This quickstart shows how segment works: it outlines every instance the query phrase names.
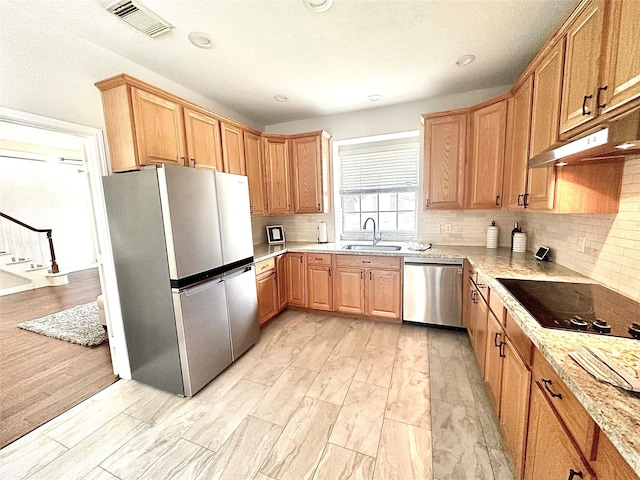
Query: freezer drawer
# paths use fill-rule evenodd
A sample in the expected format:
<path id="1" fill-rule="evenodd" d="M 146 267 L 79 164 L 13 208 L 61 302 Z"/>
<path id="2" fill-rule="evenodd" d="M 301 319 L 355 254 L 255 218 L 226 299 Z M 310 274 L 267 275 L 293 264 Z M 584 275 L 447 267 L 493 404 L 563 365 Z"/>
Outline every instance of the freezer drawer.
<path id="1" fill-rule="evenodd" d="M 173 293 L 175 314 L 178 337 L 179 350 L 185 396 L 191 396 L 201 389 L 232 363 L 231 341 L 224 282 L 218 278 Z"/>
<path id="2" fill-rule="evenodd" d="M 444 258 L 442 262 L 426 262 L 422 259 L 413 261 L 405 258 L 403 274 L 403 320 L 405 321 L 457 327 L 461 327 L 462 301 L 462 265 L 459 261 L 453 262 Z"/>

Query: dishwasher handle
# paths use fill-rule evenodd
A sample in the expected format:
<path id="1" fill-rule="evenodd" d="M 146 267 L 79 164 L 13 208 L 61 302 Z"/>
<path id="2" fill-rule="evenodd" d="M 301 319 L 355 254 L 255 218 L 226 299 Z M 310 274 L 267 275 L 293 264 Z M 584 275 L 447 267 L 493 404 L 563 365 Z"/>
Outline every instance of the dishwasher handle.
<path id="1" fill-rule="evenodd" d="M 405 265 L 426 266 L 442 266 L 463 267 L 463 259 L 457 258 L 434 258 L 404 257 L 403 260 Z"/>

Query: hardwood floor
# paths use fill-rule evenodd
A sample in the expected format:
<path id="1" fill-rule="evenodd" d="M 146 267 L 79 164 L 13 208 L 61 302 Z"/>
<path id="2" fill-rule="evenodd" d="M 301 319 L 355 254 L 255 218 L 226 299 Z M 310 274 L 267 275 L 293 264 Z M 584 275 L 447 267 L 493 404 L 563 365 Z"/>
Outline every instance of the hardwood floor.
<path id="1" fill-rule="evenodd" d="M 477 366 L 473 368 L 474 355 L 465 333 L 407 325 L 391 324 L 298 311 L 285 311 L 262 332 L 261 339 L 255 346 L 190 400 L 132 381 L 120 381 L 0 451 L 0 468 L 7 479 L 89 478 L 94 479 L 182 479 L 281 480 L 285 479 L 442 480 L 462 479 L 513 480 L 510 463 Z M 448 395 L 446 385 L 455 386 L 456 397 Z"/>
<path id="2" fill-rule="evenodd" d="M 50 420 L 118 380 L 113 374 L 108 343 L 93 348 L 85 347 L 20 329 L 15 326 L 23 321 L 41 317 L 77 305 L 94 301 L 101 292 L 97 268 L 69 274 L 69 285 L 42 288 L 0 297 L 0 424 L 0 448 Z"/>

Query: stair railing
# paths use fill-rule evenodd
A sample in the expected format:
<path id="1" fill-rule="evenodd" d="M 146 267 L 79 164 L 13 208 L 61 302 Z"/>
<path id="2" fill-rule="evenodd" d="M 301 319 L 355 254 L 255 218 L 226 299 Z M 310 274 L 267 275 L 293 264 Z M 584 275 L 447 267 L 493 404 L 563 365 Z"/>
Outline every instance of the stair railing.
<path id="1" fill-rule="evenodd" d="M 45 233 L 48 241 L 51 260 L 51 273 L 55 274 L 59 273 L 59 267 L 56 261 L 52 235 L 52 229 L 38 229 L 16 219 L 0 211 L 0 217 L 4 218 L 16 225 L 33 232 L 39 233 Z M 3 224 L 0 232 L 4 244 L 2 250 L 8 252 L 9 240 L 13 247 L 14 257 L 11 259 L 16 262 L 28 260 L 27 256 L 22 257 L 18 252 L 19 250 L 18 246 L 20 245 L 24 248 L 27 243 L 24 238 L 24 230 L 19 230 L 19 238 L 16 240 L 16 233 L 13 228 L 10 228 L 10 233 L 11 239 L 8 238 Z M 40 240 L 42 237 L 38 234 L 40 257 L 44 263 L 44 252 Z M 40 265 L 32 263 L 32 269 Z"/>

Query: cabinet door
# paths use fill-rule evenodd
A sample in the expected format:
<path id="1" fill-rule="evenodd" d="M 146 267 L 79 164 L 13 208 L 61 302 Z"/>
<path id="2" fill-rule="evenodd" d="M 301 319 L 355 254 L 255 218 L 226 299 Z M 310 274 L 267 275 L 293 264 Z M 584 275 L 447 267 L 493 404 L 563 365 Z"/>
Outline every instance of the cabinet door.
<path id="1" fill-rule="evenodd" d="M 560 122 L 560 133 L 565 133 L 598 116 L 598 110 L 596 104 L 597 89 L 599 80 L 599 69 L 603 36 L 604 16 L 604 0 L 593 0 L 574 21 L 567 31 L 563 81 L 563 87 Z"/>
<path id="2" fill-rule="evenodd" d="M 322 160 L 321 135 L 314 135 L 307 137 L 290 139 L 291 149 L 292 177 L 294 213 L 318 213 L 322 212 L 323 197 L 322 193 L 323 189 L 322 182 Z"/>
<path id="3" fill-rule="evenodd" d="M 258 316 L 260 324 L 264 323 L 272 317 L 273 317 L 278 310 L 278 292 L 275 272 L 271 272 L 257 277 L 256 281 L 258 300 Z"/>
<path id="4" fill-rule="evenodd" d="M 532 388 L 527 447 L 526 451 L 525 480 L 536 480 L 541 479 L 556 480 L 595 480 L 595 476 L 585 461 L 568 433 L 537 385 Z"/>
<path id="5" fill-rule="evenodd" d="M 286 254 L 287 270 L 287 300 L 289 305 L 297 306 L 306 307 L 306 263 L 304 254 Z"/>
<path id="6" fill-rule="evenodd" d="M 466 146 L 468 114 L 459 114 L 449 116 L 429 118 L 424 118 L 424 208 L 443 209 L 462 209 L 464 205 L 464 177 L 466 157 Z"/>
<path id="7" fill-rule="evenodd" d="M 468 208 L 483 209 L 499 209 L 502 204 L 502 193 L 507 107 L 507 101 L 504 100 L 472 112 L 472 132 L 470 172 L 468 190 L 469 194 L 467 204 Z"/>
<path id="8" fill-rule="evenodd" d="M 503 349 L 504 356 L 503 363 L 501 395 L 500 422 L 507 446 L 512 456 L 516 470 L 517 478 L 521 478 L 524 466 L 525 451 L 529 406 L 529 396 L 531 381 L 531 372 L 520 358 L 510 340 L 506 337 Z"/>
<path id="9" fill-rule="evenodd" d="M 540 167 L 529 169 L 527 188 L 527 194 L 526 198 L 527 208 L 531 210 L 553 210 L 555 205 L 556 185 L 556 169 L 559 168 L 552 164 L 544 167 Z"/>
<path id="10" fill-rule="evenodd" d="M 529 152 L 533 78 L 531 75 L 514 94 L 508 103 L 509 109 L 509 125 L 507 133 L 507 144 L 505 160 L 504 194 L 506 204 L 509 209 L 524 208 L 527 179 Z"/>
<path id="11" fill-rule="evenodd" d="M 289 184 L 289 168 L 288 143 L 286 139 L 281 139 L 263 138 L 264 144 L 264 150 L 267 181 L 267 205 L 269 214 L 286 214 L 291 213 L 291 196 Z"/>
<path id="12" fill-rule="evenodd" d="M 220 133 L 220 122 L 215 118 L 199 113 L 187 108 L 184 109 L 185 126 L 187 150 L 189 163 L 194 167 L 199 168 L 208 168 L 220 171 L 224 170 L 222 154 L 222 147 Z"/>
<path id="13" fill-rule="evenodd" d="M 162 163 L 170 163 L 184 165 L 185 161 L 184 129 L 182 107 L 178 104 L 139 89 L 131 87 L 138 158 L 139 165 L 150 165 Z"/>
<path id="14" fill-rule="evenodd" d="M 250 208 L 252 216 L 261 216 L 267 214 L 266 205 L 264 164 L 262 156 L 261 141 L 259 136 L 249 132 L 244 132 L 244 143 L 250 202 Z"/>
<path id="15" fill-rule="evenodd" d="M 486 342 L 486 348 L 485 370 L 484 377 L 488 385 L 488 393 L 496 411 L 499 415 L 501 397 L 502 381 L 503 361 L 505 344 L 504 339 L 504 333 L 502 327 L 491 311 L 488 314 Z"/>
<path id="16" fill-rule="evenodd" d="M 363 314 L 365 310 L 364 307 L 364 277 L 365 271 L 362 269 L 354 268 L 339 267 L 335 269 L 334 280 L 334 301 L 335 310 L 339 312 L 351 314 Z"/>
<path id="17" fill-rule="evenodd" d="M 532 157 L 553 147 L 559 143 L 559 121 L 562 87 L 562 78 L 564 58 L 564 39 L 558 42 L 541 61 L 534 71 L 533 96 L 531 127 L 531 133 L 530 156 Z"/>
<path id="18" fill-rule="evenodd" d="M 222 147 L 224 166 L 224 171 L 227 173 L 246 175 L 246 168 L 243 130 L 225 122 L 221 122 L 220 129 L 221 127 Z"/>
<path id="19" fill-rule="evenodd" d="M 608 35 L 605 53 L 603 78 L 606 89 L 600 91 L 600 104 L 607 104 L 602 112 L 606 113 L 640 97 L 640 6 L 636 0 L 619 0 L 609 3 L 608 30 Z"/>
<path id="20" fill-rule="evenodd" d="M 330 311 L 333 309 L 333 292 L 332 269 L 331 267 L 319 265 L 309 265 L 307 268 L 307 274 L 308 308 Z"/>
<path id="21" fill-rule="evenodd" d="M 368 315 L 390 319 L 399 319 L 401 307 L 401 271 L 375 270 L 370 270 L 364 274 L 367 281 L 365 289 L 365 311 Z"/>
<path id="22" fill-rule="evenodd" d="M 278 311 L 283 310 L 287 305 L 288 300 L 287 295 L 287 271 L 286 264 L 285 255 L 279 255 L 276 259 L 275 264 L 276 270 L 276 274 L 278 293 Z"/>
<path id="23" fill-rule="evenodd" d="M 486 350 L 487 327 L 488 313 L 488 306 L 482 297 L 478 293 L 477 297 L 477 302 L 475 310 L 473 346 L 480 369 L 484 377 L 485 370 Z"/>

